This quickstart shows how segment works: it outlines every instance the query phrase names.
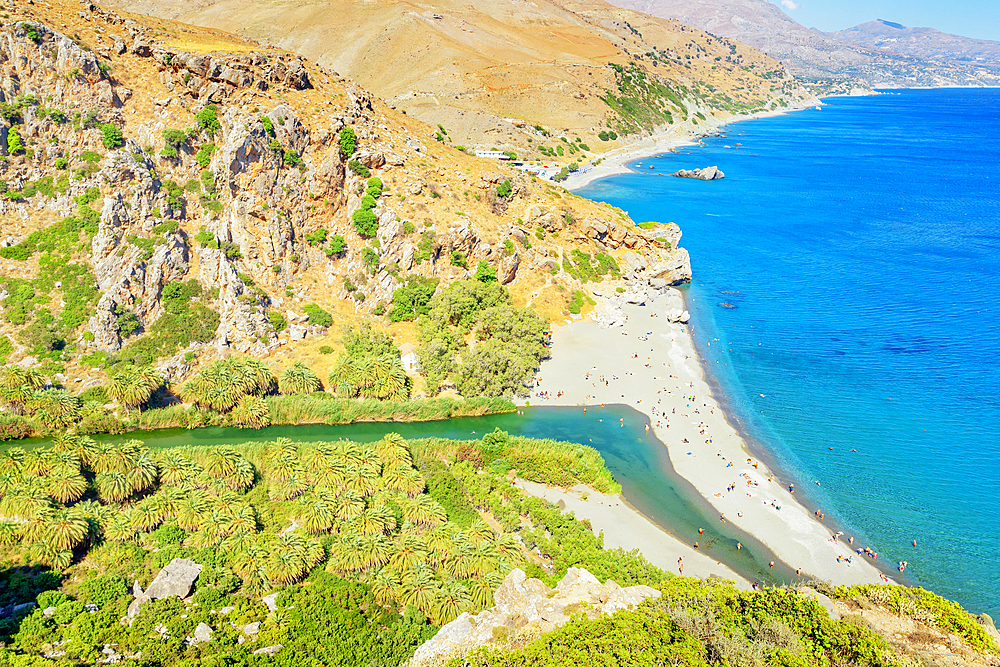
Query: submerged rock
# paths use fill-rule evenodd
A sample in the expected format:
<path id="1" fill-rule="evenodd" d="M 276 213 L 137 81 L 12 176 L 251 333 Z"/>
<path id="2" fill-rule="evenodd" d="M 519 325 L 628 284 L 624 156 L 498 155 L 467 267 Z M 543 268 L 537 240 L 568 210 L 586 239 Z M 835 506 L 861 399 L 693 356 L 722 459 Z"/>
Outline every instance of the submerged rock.
<path id="1" fill-rule="evenodd" d="M 711 166 L 701 169 L 687 170 L 683 169 L 673 173 L 672 176 L 685 178 L 689 178 L 707 181 L 723 179 L 726 175 L 716 166 Z"/>

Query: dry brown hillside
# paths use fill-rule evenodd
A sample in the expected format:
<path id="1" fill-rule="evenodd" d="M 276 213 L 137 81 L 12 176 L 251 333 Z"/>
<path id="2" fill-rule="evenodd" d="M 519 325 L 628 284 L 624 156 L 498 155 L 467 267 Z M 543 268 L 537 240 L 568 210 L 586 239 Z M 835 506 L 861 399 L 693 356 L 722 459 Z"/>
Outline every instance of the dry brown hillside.
<path id="1" fill-rule="evenodd" d="M 800 100 L 803 92 L 780 64 L 756 50 L 679 23 L 612 6 L 600 0 L 543 0 L 511 3 L 483 0 L 424 3 L 395 0 L 375 2 L 251 2 L 247 0 L 206 0 L 196 3 L 177 0 L 113 0 L 113 4 L 133 11 L 218 27 L 302 54 L 353 79 L 394 106 L 433 125 L 442 124 L 454 144 L 507 149 L 534 160 L 547 157 L 538 146 L 558 144 L 558 137 L 580 138 L 596 154 L 621 144 L 597 139 L 602 130 L 639 134 L 668 123 L 699 123 L 695 113 L 724 115 L 773 107 Z M 553 134 L 551 138 L 531 130 L 536 124 Z M 622 102 L 607 103 L 609 93 Z M 626 68 L 618 72 L 610 63 Z"/>
<path id="2" fill-rule="evenodd" d="M 517 305 L 530 304 L 548 318 L 564 318 L 571 295 L 587 288 L 570 257 L 571 250 L 614 258 L 621 270 L 605 279 L 645 285 L 651 278 L 674 283 L 691 275 L 676 224 L 649 231 L 636 228 L 625 212 L 574 196 L 563 189 L 431 140 L 429 126 L 384 105 L 359 86 L 297 55 L 255 45 L 219 31 L 109 11 L 88 3 L 21 4 L 0 31 L 0 88 L 3 104 L 0 214 L 5 222 L 0 244 L 0 334 L 12 341 L 13 351 L 0 352 L 9 361 L 66 372 L 66 382 L 99 380 L 106 355 L 125 354 L 139 342 L 168 336 L 165 286 L 195 280 L 202 290 L 187 300 L 218 315 L 219 324 L 199 341 L 155 354 L 157 364 L 174 380 L 188 376 L 202 362 L 233 350 L 273 360 L 278 368 L 300 358 L 322 372 L 334 357 L 317 355 L 321 345 L 337 345 L 341 324 L 367 319 L 381 326 L 395 289 L 413 275 L 442 279 L 442 284 L 473 275 L 479 262 L 486 262 L 510 290 Z M 306 326 L 304 308 L 313 303 L 335 315 L 335 327 Z M 371 209 L 378 230 L 363 235 L 353 221 L 358 209 Z M 415 338 L 412 324 L 392 325 L 398 343 Z M 289 320 L 289 329 L 274 326 L 277 314 Z M 347 151 L 342 138 L 349 132 L 357 138 Z M 382 181 L 374 198 L 371 178 Z"/>

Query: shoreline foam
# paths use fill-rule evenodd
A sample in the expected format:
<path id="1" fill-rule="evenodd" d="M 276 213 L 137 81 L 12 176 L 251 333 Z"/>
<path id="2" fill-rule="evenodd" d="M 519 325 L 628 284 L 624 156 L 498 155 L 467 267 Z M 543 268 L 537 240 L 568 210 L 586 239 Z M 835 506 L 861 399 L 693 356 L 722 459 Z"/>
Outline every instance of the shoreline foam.
<path id="1" fill-rule="evenodd" d="M 754 454 L 715 398 L 687 326 L 668 323 L 655 305 L 625 307 L 628 319 L 624 327 L 603 329 L 590 319 L 553 328 L 553 358 L 543 363 L 531 401 L 534 405 L 577 405 L 626 404 L 645 414 L 652 429 L 667 448 L 674 469 L 728 521 L 760 540 L 793 570 L 801 568 L 802 575 L 831 581 L 838 584 L 883 582 L 882 574 L 867 557 L 858 555 L 844 540 L 831 540 L 832 532 L 790 494 L 787 481 L 779 480 Z M 537 396 L 548 391 L 548 400 Z"/>

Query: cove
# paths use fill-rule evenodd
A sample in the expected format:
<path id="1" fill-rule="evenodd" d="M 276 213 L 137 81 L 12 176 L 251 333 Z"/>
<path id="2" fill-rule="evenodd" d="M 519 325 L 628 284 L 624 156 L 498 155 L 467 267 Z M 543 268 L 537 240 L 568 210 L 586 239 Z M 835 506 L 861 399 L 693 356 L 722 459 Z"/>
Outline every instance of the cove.
<path id="1" fill-rule="evenodd" d="M 393 431 L 408 439 L 433 437 L 461 440 L 478 439 L 497 428 L 519 436 L 575 442 L 593 447 L 601 454 L 614 477 L 621 485 L 626 502 L 667 532 L 688 544 L 698 540 L 702 550 L 750 580 L 771 584 L 794 583 L 795 573 L 758 540 L 729 523 L 720 524 L 717 512 L 690 484 L 675 472 L 666 447 L 654 434 L 645 432 L 646 416 L 627 406 L 609 405 L 605 407 L 527 407 L 521 415 L 510 413 L 422 422 L 367 422 L 344 425 L 323 425 L 274 426 L 256 431 L 217 427 L 190 430 L 175 429 L 92 436 L 99 441 L 117 443 L 130 439 L 142 440 L 151 450 L 182 446 L 210 446 L 270 441 L 282 437 L 304 442 L 344 439 L 370 443 Z M 29 448 L 50 444 L 46 439 L 32 439 L 0 445 L 0 451 L 15 446 Z M 771 560 L 777 562 L 774 571 L 768 569 Z M 735 547 L 738 541 L 744 546 L 740 551 Z"/>

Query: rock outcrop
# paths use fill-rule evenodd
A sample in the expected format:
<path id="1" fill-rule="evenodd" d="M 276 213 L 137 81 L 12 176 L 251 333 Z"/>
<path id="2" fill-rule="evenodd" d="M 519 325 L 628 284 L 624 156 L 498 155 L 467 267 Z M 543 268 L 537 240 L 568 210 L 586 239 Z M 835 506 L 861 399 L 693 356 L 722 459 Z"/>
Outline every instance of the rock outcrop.
<path id="1" fill-rule="evenodd" d="M 711 166 L 701 169 L 687 170 L 683 169 L 673 173 L 671 175 L 677 177 L 688 178 L 707 181 L 723 179 L 726 175 L 716 166 Z"/>
<path id="2" fill-rule="evenodd" d="M 610 579 L 604 585 L 585 569 L 571 567 L 553 591 L 538 579 L 529 579 L 521 569 L 514 569 L 494 594 L 495 606 L 474 616 L 466 612 L 441 628 L 435 636 L 418 648 L 409 667 L 420 667 L 442 664 L 450 658 L 463 655 L 481 646 L 497 645 L 506 637 L 539 636 L 565 624 L 573 613 L 582 611 L 593 617 L 636 606 L 646 599 L 660 597 L 659 591 L 647 586 L 635 586 L 623 588 Z"/>
<path id="3" fill-rule="evenodd" d="M 138 615 L 141 605 L 150 600 L 172 597 L 185 598 L 190 594 L 195 581 L 202 571 L 202 566 L 188 559 L 177 558 L 168 563 L 156 576 L 144 593 L 137 583 L 132 587 L 135 598 L 128 608 L 127 617 L 130 621 Z"/>

